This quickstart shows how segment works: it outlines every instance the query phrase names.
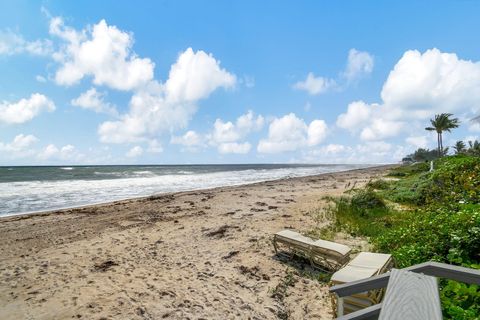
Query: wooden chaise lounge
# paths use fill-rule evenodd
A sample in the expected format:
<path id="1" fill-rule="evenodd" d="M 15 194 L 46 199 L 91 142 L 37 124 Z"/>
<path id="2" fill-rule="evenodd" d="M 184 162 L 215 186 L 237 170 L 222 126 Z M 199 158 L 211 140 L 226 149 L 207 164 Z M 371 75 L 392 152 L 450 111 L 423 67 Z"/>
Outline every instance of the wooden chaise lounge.
<path id="1" fill-rule="evenodd" d="M 292 254 L 303 257 L 309 260 L 313 267 L 330 270 L 337 270 L 348 262 L 351 250 L 348 246 L 325 240 L 314 240 L 308 237 L 302 235 L 292 230 L 285 230 L 275 233 L 273 243 L 275 251 L 277 254 L 281 245 L 289 249 Z"/>
<path id="2" fill-rule="evenodd" d="M 367 278 L 384 273 L 391 269 L 393 265 L 392 255 L 388 254 L 365 252 L 361 252 L 345 266 L 333 274 L 331 278 L 331 283 L 334 285 L 341 284 Z M 363 309 L 376 304 L 380 302 L 383 296 L 383 290 L 373 290 L 371 291 L 365 292 L 342 298 L 333 300 L 334 309 L 338 317 L 355 311 Z"/>

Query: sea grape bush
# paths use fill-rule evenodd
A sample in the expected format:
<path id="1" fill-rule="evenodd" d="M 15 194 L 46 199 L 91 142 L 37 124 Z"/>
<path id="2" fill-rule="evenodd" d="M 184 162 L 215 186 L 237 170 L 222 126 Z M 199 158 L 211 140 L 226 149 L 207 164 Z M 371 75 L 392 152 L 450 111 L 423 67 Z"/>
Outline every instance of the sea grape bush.
<path id="1" fill-rule="evenodd" d="M 431 180 L 430 187 L 426 195 L 426 199 L 428 203 L 452 203 L 456 202 L 465 203 L 480 203 L 480 157 L 472 157 L 461 155 L 441 159 L 437 161 L 436 165 L 438 169 L 431 174 Z"/>
<path id="2" fill-rule="evenodd" d="M 433 172 L 429 172 L 429 166 L 425 163 L 401 167 L 393 170 L 390 175 L 401 179 L 385 182 L 370 182 L 365 189 L 355 190 L 351 197 L 344 197 L 337 199 L 333 210 L 336 221 L 335 226 L 351 233 L 368 237 L 377 251 L 390 253 L 394 256 L 397 266 L 401 268 L 431 260 L 480 269 L 480 158 L 462 155 L 443 157 L 435 162 Z M 453 281 L 441 280 L 441 297 L 444 317 L 448 319 L 480 319 L 480 290 L 478 286 L 464 284 Z"/>

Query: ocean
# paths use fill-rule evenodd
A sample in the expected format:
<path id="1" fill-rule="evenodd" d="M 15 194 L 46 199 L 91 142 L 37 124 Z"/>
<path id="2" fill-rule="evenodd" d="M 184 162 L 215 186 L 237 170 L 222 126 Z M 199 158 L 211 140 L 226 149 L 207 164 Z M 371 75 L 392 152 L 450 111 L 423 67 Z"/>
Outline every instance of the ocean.
<path id="1" fill-rule="evenodd" d="M 211 188 L 216 187 L 238 185 L 284 178 L 305 176 L 342 171 L 365 167 L 369 165 L 306 165 L 284 164 L 243 164 L 241 165 L 149 165 L 127 166 L 24 166 L 0 167 L 0 216 L 4 216 L 67 208 L 163 193 Z"/>

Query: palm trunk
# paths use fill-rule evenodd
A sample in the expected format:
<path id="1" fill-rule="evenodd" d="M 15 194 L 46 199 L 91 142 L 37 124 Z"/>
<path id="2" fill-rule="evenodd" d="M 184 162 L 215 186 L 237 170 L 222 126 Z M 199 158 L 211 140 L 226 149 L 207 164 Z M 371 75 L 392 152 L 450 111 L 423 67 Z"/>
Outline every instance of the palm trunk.
<path id="1" fill-rule="evenodd" d="M 440 157 L 444 156 L 443 155 L 443 150 L 444 152 L 443 145 L 443 140 L 442 133 L 440 133 L 440 153 L 441 151 Z"/>
<path id="2" fill-rule="evenodd" d="M 437 132 L 437 149 L 439 158 L 441 156 L 441 152 L 440 150 L 441 146 L 440 139 L 440 133 Z"/>

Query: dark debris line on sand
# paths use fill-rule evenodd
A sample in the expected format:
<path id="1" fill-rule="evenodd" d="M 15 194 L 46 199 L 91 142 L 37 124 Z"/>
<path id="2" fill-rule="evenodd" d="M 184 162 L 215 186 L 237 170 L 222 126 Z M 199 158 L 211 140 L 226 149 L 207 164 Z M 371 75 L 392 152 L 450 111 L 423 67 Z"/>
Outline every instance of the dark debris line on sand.
<path id="1" fill-rule="evenodd" d="M 94 265 L 93 270 L 93 271 L 100 272 L 105 272 L 113 267 L 118 265 L 119 264 L 111 260 L 107 260 L 107 261 L 97 264 Z"/>

